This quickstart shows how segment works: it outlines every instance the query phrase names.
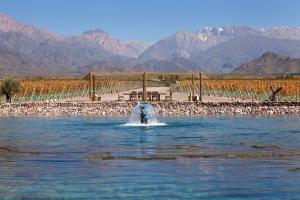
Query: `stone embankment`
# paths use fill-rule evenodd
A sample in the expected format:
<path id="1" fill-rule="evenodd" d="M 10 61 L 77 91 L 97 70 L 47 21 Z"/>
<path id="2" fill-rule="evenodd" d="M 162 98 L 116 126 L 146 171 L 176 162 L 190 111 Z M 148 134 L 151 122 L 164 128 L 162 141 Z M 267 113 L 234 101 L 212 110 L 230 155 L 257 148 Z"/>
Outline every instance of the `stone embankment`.
<path id="1" fill-rule="evenodd" d="M 300 114 L 300 102 L 248 102 L 250 103 L 242 102 L 210 103 L 170 102 L 156 102 L 152 104 L 156 109 L 158 114 L 162 116 L 186 116 L 209 115 L 283 115 Z M 113 102 L 91 103 L 86 103 L 66 102 L 62 103 L 54 102 L 44 102 L 42 103 L 31 103 L 9 104 L 4 104 L 0 105 L 0 116 L 125 116 L 130 114 L 132 109 L 137 105 L 137 102 Z"/>

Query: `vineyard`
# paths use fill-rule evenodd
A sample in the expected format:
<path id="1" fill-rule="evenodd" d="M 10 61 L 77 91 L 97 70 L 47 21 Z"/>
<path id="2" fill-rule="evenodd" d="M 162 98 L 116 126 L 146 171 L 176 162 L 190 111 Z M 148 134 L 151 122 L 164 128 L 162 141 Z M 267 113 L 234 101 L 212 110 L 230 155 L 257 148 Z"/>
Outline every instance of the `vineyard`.
<path id="1" fill-rule="evenodd" d="M 202 93 L 203 95 L 224 97 L 228 97 L 237 99 L 250 100 L 257 100 L 264 101 L 268 100 L 272 92 L 271 86 L 274 90 L 282 86 L 283 90 L 279 92 L 277 100 L 280 101 L 300 101 L 300 79 L 295 79 L 287 80 L 283 79 L 279 80 L 275 79 L 263 79 L 241 80 L 232 80 L 228 79 L 212 80 L 208 79 L 202 81 Z M 197 94 L 199 93 L 199 82 L 195 81 L 188 80 L 184 81 L 177 82 L 177 86 L 175 91 L 185 93 L 189 93 L 193 92 Z"/>
<path id="2" fill-rule="evenodd" d="M 35 101 L 56 100 L 69 98 L 80 97 L 89 97 L 89 81 L 84 79 L 69 79 L 65 80 L 59 79 L 54 80 L 48 79 L 40 79 L 38 80 L 20 80 L 22 86 L 22 90 L 18 93 L 13 96 L 12 101 L 15 102 L 30 102 Z M 142 81 L 106 80 L 95 80 L 95 94 L 100 94 L 98 95 L 116 93 L 129 90 L 136 89 L 140 88 L 142 85 Z M 149 81 L 148 85 L 154 87 L 161 86 L 161 83 L 154 81 Z M 0 102 L 2 103 L 6 102 L 4 96 L 0 96 Z M 0 85 L 2 84 L 0 81 Z"/>
<path id="3" fill-rule="evenodd" d="M 278 95 L 277 101 L 300 101 L 300 79 L 244 79 L 246 80 L 222 79 L 217 80 L 209 79 L 203 79 L 201 88 L 203 95 L 223 97 L 227 97 L 246 100 L 258 100 L 263 101 L 268 100 L 271 94 L 270 86 L 274 89 L 279 87 L 283 88 Z M 38 79 L 36 80 L 20 80 L 22 87 L 21 91 L 13 96 L 13 102 L 43 101 L 48 100 L 56 100 L 77 97 L 89 97 L 89 81 L 84 79 Z M 95 80 L 95 94 L 101 94 L 115 93 L 140 88 L 142 87 L 142 81 L 132 80 Z M 172 92 L 176 92 L 189 94 L 193 93 L 198 94 L 200 89 L 200 81 L 184 80 L 170 82 L 158 80 L 147 80 L 147 86 L 151 87 L 166 86 L 171 87 Z M 4 96 L 1 96 L 0 101 L 1 103 L 5 102 Z"/>

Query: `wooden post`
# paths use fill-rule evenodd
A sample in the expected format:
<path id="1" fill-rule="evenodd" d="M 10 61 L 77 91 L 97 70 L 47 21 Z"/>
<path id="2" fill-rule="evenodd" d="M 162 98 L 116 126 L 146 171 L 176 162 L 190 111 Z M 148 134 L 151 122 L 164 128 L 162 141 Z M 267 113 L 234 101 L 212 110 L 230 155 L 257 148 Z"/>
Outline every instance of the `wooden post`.
<path id="1" fill-rule="evenodd" d="M 60 94 L 58 99 L 62 99 L 65 91 L 66 86 L 64 86 L 62 91 L 61 94 Z"/>
<path id="2" fill-rule="evenodd" d="M 42 93 L 43 91 L 43 87 L 45 86 L 42 86 L 42 90 L 41 88 L 40 93 L 38 99 L 41 100 Z"/>
<path id="3" fill-rule="evenodd" d="M 146 86 L 147 88 L 146 84 L 146 80 L 147 76 L 146 78 L 146 72 L 144 72 L 143 75 L 143 99 L 141 100 L 146 101 L 147 101 L 147 91 Z"/>
<path id="4" fill-rule="evenodd" d="M 296 102 L 298 102 L 298 94 L 299 90 L 297 86 L 296 87 Z"/>
<path id="5" fill-rule="evenodd" d="M 58 86 L 55 87 L 57 88 L 55 88 L 53 96 L 54 96 L 54 100 L 56 98 L 56 94 L 58 90 Z"/>
<path id="6" fill-rule="evenodd" d="M 24 103 L 26 100 L 25 97 L 26 99 L 26 95 L 28 88 L 28 86 L 27 86 L 23 95 L 23 99 Z"/>
<path id="7" fill-rule="evenodd" d="M 34 96 L 36 85 L 33 90 L 31 95 L 30 100 L 31 102 L 33 99 L 33 94 Z"/>
<path id="8" fill-rule="evenodd" d="M 46 100 L 49 100 L 47 99 L 51 100 L 50 96 L 51 97 L 50 93 L 51 91 L 51 83 L 47 94 Z"/>
<path id="9" fill-rule="evenodd" d="M 195 83 L 194 78 L 194 74 L 192 74 L 192 95 L 191 97 L 193 100 L 194 94 L 195 96 L 194 91 Z"/>
<path id="10" fill-rule="evenodd" d="M 92 87 L 91 89 L 92 82 L 91 77 L 92 79 L 91 74 L 91 72 L 89 72 L 89 97 L 91 100 L 92 94 Z"/>
<path id="11" fill-rule="evenodd" d="M 95 95 L 95 75 L 93 75 L 92 78 L 92 94 Z"/>
<path id="12" fill-rule="evenodd" d="M 202 73 L 199 73 L 199 101 L 202 102 Z"/>
<path id="13" fill-rule="evenodd" d="M 66 93 L 64 98 L 67 98 L 68 97 L 69 99 L 70 95 L 70 90 L 71 86 L 70 84 L 68 91 L 67 89 L 67 93 Z"/>
<path id="14" fill-rule="evenodd" d="M 85 95 L 86 85 L 83 86 L 82 95 L 80 96 L 84 97 Z M 90 97 L 91 99 L 91 96 Z"/>

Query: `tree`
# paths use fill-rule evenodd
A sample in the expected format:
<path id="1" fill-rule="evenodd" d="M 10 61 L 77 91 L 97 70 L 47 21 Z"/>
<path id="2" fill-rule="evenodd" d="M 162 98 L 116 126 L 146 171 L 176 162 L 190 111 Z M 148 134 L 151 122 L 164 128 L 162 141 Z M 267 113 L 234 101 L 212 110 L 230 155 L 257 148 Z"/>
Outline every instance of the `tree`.
<path id="1" fill-rule="evenodd" d="M 3 83 L 1 87 L 1 90 L 2 94 L 6 96 L 6 101 L 9 103 L 11 103 L 11 100 L 13 96 L 21 90 L 21 83 L 19 81 L 15 80 L 10 76 L 6 76 L 4 79 Z"/>

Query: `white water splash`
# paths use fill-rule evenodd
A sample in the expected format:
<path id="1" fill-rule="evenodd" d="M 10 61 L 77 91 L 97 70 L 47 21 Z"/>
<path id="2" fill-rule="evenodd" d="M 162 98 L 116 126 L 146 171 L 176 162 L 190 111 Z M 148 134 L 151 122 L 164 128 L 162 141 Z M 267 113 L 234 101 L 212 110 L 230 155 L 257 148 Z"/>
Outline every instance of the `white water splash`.
<path id="1" fill-rule="evenodd" d="M 164 123 L 160 123 L 157 118 L 156 110 L 155 109 L 151 104 L 147 103 L 139 103 L 132 111 L 129 120 L 130 121 L 122 126 L 126 126 L 139 127 L 160 126 L 165 126 L 168 124 Z M 141 123 L 141 108 L 142 106 L 144 110 L 145 109 L 148 116 L 148 123 L 146 124 Z"/>

